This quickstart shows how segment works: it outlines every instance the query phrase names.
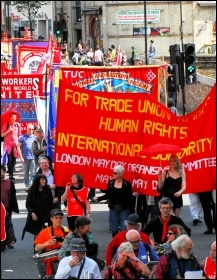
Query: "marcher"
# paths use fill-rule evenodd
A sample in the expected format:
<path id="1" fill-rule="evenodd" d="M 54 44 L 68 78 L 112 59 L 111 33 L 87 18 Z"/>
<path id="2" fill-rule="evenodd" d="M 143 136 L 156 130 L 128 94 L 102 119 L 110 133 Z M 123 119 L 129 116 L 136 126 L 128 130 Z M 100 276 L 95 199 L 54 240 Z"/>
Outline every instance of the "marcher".
<path id="1" fill-rule="evenodd" d="M 70 230 L 74 231 L 75 229 L 75 221 L 78 216 L 82 216 L 86 215 L 89 219 L 90 217 L 90 203 L 88 197 L 88 188 L 84 186 L 84 184 L 83 179 L 81 175 L 77 173 L 74 173 L 71 178 L 71 182 L 67 183 L 66 186 L 65 191 L 61 197 L 61 199 L 63 202 L 67 201 L 67 219 Z"/>
<path id="2" fill-rule="evenodd" d="M 51 190 L 53 197 L 53 208 L 57 208 L 61 209 L 61 194 L 60 190 L 54 183 L 54 171 L 52 167 L 51 168 L 49 160 L 46 156 L 42 156 L 41 158 L 40 156 L 38 163 L 39 163 L 39 167 L 37 173 L 36 171 L 36 175 L 38 174 L 42 174 L 46 176 L 47 180 L 47 184 L 48 184 Z"/>
<path id="3" fill-rule="evenodd" d="M 150 245 L 152 244 L 150 239 L 148 235 L 142 232 L 141 231 L 141 224 L 139 216 L 136 214 L 130 214 L 127 219 L 126 224 L 127 229 L 118 233 L 110 242 L 107 247 L 106 251 L 106 255 L 105 257 L 107 266 L 111 265 L 112 259 L 115 254 L 116 254 L 117 250 L 121 244 L 122 243 L 126 241 L 126 234 L 129 230 L 133 229 L 138 231 L 140 232 L 141 240 L 141 241 L 146 243 Z"/>
<path id="4" fill-rule="evenodd" d="M 216 241 L 214 241 L 211 246 L 210 250 L 210 254 L 200 265 L 200 266 L 204 273 L 204 277 L 207 279 L 216 279 Z"/>
<path id="5" fill-rule="evenodd" d="M 62 227 L 63 212 L 59 209 L 53 209 L 50 213 L 50 217 L 52 224 L 53 225 L 46 228 L 39 232 L 39 233 L 34 241 L 35 247 L 35 252 L 42 253 L 43 253 L 54 250 L 60 249 L 64 240 L 64 239 L 70 231 L 67 227 L 63 226 Z M 36 260 L 36 267 L 38 268 L 41 280 L 46 274 L 46 265 L 41 259 L 37 259 L 39 260 Z M 56 274 L 57 269 L 59 261 L 57 261 L 59 260 L 51 262 L 52 266 L 53 274 Z"/>
<path id="6" fill-rule="evenodd" d="M 34 237 L 43 229 L 48 225 L 52 225 L 52 223 L 50 219 L 50 212 L 53 208 L 53 198 L 51 190 L 48 184 L 47 185 L 47 180 L 46 176 L 42 174 L 38 174 L 33 181 L 32 185 L 29 189 L 26 200 L 26 207 L 28 212 L 27 219 L 25 226 L 23 230 L 21 241 L 23 239 L 26 231 L 32 234 L 34 234 Z"/>
<path id="7" fill-rule="evenodd" d="M 38 37 L 38 40 L 44 40 L 44 38 L 41 33 Z"/>
<path id="8" fill-rule="evenodd" d="M 34 156 L 32 152 L 32 144 L 36 137 L 35 136 L 33 133 L 34 129 L 34 127 L 32 124 L 28 124 L 27 127 L 27 133 L 24 134 L 20 136 L 17 147 L 18 154 L 21 162 L 22 162 L 23 166 L 24 183 L 27 190 L 28 189 L 32 183 L 33 174 L 35 173 L 35 165 Z"/>
<path id="9" fill-rule="evenodd" d="M 82 238 L 85 242 L 85 243 L 87 250 L 86 255 L 90 258 L 96 261 L 100 269 L 100 270 L 104 270 L 105 262 L 97 258 L 98 254 L 98 245 L 95 241 L 92 233 L 90 230 L 90 226 L 91 220 L 86 217 L 82 216 L 76 218 L 75 223 L 75 230 L 67 235 L 60 249 L 58 254 L 60 260 L 66 256 L 70 255 L 69 254 L 68 248 L 69 248 L 71 240 L 74 238 Z"/>
<path id="10" fill-rule="evenodd" d="M 179 113 L 176 107 L 175 106 L 175 102 L 173 98 L 168 98 L 167 103 L 167 107 L 168 105 L 169 110 L 177 116 L 179 116 Z"/>
<path id="11" fill-rule="evenodd" d="M 202 223 L 203 215 L 203 209 L 200 201 L 199 194 L 197 193 L 190 193 L 189 196 L 189 201 L 190 201 L 189 205 L 192 221 L 193 221 L 193 225 L 197 225 L 198 223 Z"/>
<path id="12" fill-rule="evenodd" d="M 116 165 L 113 170 L 113 179 L 108 182 L 107 189 L 104 195 L 100 197 L 95 197 L 93 201 L 98 202 L 104 200 L 108 200 L 109 214 L 109 223 L 111 226 L 112 235 L 113 237 L 120 231 L 126 230 L 125 222 L 127 219 L 130 213 L 134 212 L 135 207 L 134 205 L 135 197 L 133 197 L 132 188 L 132 184 L 128 181 L 123 178 L 124 173 L 125 169 L 122 165 Z"/>
<path id="13" fill-rule="evenodd" d="M 11 179 L 7 179 L 6 176 L 6 169 L 5 165 L 1 165 L 1 200 L 5 207 L 8 214 L 9 214 L 10 218 L 12 217 L 12 212 L 19 213 L 19 209 L 16 195 L 16 191 L 14 183 Z"/>
<path id="14" fill-rule="evenodd" d="M 111 54 L 111 58 L 114 63 L 116 56 L 116 49 L 114 45 L 111 45 L 111 50 L 112 48 Z"/>
<path id="15" fill-rule="evenodd" d="M 131 65 L 135 65 L 136 55 L 135 57 L 136 51 L 134 47 L 133 45 L 131 48 L 132 49 L 131 56 Z"/>
<path id="16" fill-rule="evenodd" d="M 94 53 L 94 65 L 97 66 L 102 66 L 104 62 L 104 56 L 102 51 L 100 49 L 98 44 L 96 47 L 96 49 Z"/>
<path id="17" fill-rule="evenodd" d="M 71 240 L 70 247 L 67 249 L 71 252 L 71 256 L 64 257 L 60 262 L 58 268 L 57 272 L 55 276 L 55 279 L 70 279 L 68 278 L 75 279 L 102 279 L 99 268 L 96 262 L 85 255 L 85 254 L 87 250 L 85 245 L 85 241 L 81 238 L 75 238 Z"/>
<path id="18" fill-rule="evenodd" d="M 146 264 L 145 264 L 138 259 L 135 255 L 132 245 L 130 242 L 123 242 L 118 249 L 118 257 L 116 261 L 110 266 L 105 270 L 104 279 L 141 279 L 148 276 L 150 273 L 150 271 Z"/>
<path id="19" fill-rule="evenodd" d="M 154 43 L 154 40 L 150 40 L 149 54 L 149 58 L 153 58 L 156 54 L 156 47 Z"/>
<path id="20" fill-rule="evenodd" d="M 183 234 L 177 238 L 173 241 L 171 245 L 173 249 L 173 250 L 170 254 L 160 256 L 160 260 L 157 266 L 156 273 L 156 279 L 186 279 L 185 276 L 185 272 L 188 271 L 196 271 L 200 270 L 200 266 L 198 261 L 192 254 L 193 249 L 193 245 L 192 241 L 187 235 Z"/>
<path id="21" fill-rule="evenodd" d="M 171 245 L 172 241 L 176 239 L 179 236 L 183 234 L 187 234 L 183 227 L 181 225 L 177 225 L 173 224 L 175 225 L 170 225 L 168 228 L 167 237 L 167 241 L 164 247 L 164 254 L 166 254 L 172 252 L 172 248 Z"/>
<path id="22" fill-rule="evenodd" d="M 159 207 L 161 215 L 158 217 L 150 221 L 144 229 L 143 232 L 149 235 L 153 232 L 154 241 L 157 244 L 163 244 L 167 242 L 167 237 L 168 227 L 173 224 L 177 224 L 183 226 L 183 227 L 189 236 L 191 235 L 191 229 L 186 226 L 182 219 L 178 217 L 171 214 L 171 209 L 172 211 L 173 204 L 170 198 L 164 197 L 166 198 L 162 198 L 159 202 Z"/>
<path id="23" fill-rule="evenodd" d="M 134 253 L 139 260 L 145 264 L 149 265 L 148 264 L 148 262 L 153 261 L 159 261 L 159 257 L 155 251 L 152 246 L 147 243 L 141 241 L 141 237 L 139 232 L 137 230 L 131 229 L 126 234 L 126 241 L 129 241 L 132 245 L 134 252 Z M 153 265 L 150 269 L 149 279 L 153 279 L 155 275 L 156 267 L 156 265 Z"/>
<path id="24" fill-rule="evenodd" d="M 213 233 L 213 229 L 216 230 L 216 209 L 212 193 L 212 189 L 211 191 L 201 192 L 198 193 L 203 210 L 204 216 L 204 220 L 207 227 L 207 228 L 204 232 L 204 234 L 211 234 Z"/>
<path id="25" fill-rule="evenodd" d="M 6 246 L 10 249 L 14 249 L 14 244 L 15 244 L 17 240 L 16 239 L 14 230 L 10 215 L 8 213 L 3 203 L 1 201 L 1 252 L 5 251 L 6 247 Z"/>
<path id="26" fill-rule="evenodd" d="M 169 169 L 167 170 L 160 170 L 158 174 L 158 185 L 157 187 L 160 193 L 165 197 L 169 197 L 173 203 L 173 212 L 176 216 L 180 217 L 180 208 L 183 207 L 183 203 L 182 194 L 186 189 L 186 175 L 178 157 L 174 155 L 171 155 L 169 159 Z"/>
<path id="27" fill-rule="evenodd" d="M 39 157 L 44 156 L 47 150 L 47 142 L 44 136 L 44 133 L 42 129 L 41 128 L 37 128 L 35 131 L 36 139 L 33 141 L 32 146 L 32 152 L 34 156 L 35 164 L 35 171 L 36 171 L 38 167 L 38 163 Z"/>
<path id="28" fill-rule="evenodd" d="M 8 159 L 7 165 L 9 174 L 9 178 L 13 180 L 15 179 L 13 176 L 14 171 L 17 157 L 18 156 L 17 151 L 18 140 L 21 135 L 21 129 L 20 124 L 16 121 L 17 119 L 17 115 L 14 111 L 10 114 L 10 118 L 8 122 L 4 124 L 3 125 L 1 132 L 1 137 L 5 137 L 4 138 L 3 150 L 6 150 Z"/>

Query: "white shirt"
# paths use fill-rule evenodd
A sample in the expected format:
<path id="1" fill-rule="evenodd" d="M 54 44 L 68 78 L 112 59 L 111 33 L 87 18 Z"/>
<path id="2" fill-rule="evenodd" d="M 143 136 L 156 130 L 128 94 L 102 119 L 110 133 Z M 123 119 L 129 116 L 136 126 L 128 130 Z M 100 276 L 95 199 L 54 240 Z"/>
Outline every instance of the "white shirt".
<path id="1" fill-rule="evenodd" d="M 70 267 L 68 263 L 72 258 L 72 256 L 67 256 L 69 257 L 64 257 L 59 263 L 57 271 L 55 277 L 55 279 L 68 279 L 69 276 L 77 278 L 78 276 L 79 271 L 82 264 L 82 262 L 72 267 Z M 85 261 L 84 266 L 81 272 L 79 279 L 102 279 L 102 277 L 98 266 L 96 262 L 93 260 L 87 257 L 85 257 Z"/>

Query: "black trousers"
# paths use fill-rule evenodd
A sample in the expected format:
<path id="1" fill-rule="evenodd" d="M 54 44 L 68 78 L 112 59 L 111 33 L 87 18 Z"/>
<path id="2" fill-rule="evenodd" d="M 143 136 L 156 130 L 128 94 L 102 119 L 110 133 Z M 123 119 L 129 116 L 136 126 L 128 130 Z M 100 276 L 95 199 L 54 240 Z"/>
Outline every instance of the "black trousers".
<path id="1" fill-rule="evenodd" d="M 13 177 L 14 168 L 16 163 L 16 158 L 14 156 L 13 149 L 12 149 L 10 154 L 8 154 L 8 161 L 7 165 L 9 174 L 9 177 Z"/>
<path id="2" fill-rule="evenodd" d="M 206 225 L 208 229 L 216 229 L 216 215 L 215 206 L 212 195 L 212 191 L 208 191 L 206 192 L 202 192 L 198 193 L 200 199 L 204 214 L 204 220 Z"/>
<path id="3" fill-rule="evenodd" d="M 76 230 L 75 229 L 75 221 L 78 216 L 74 216 L 68 217 L 67 215 L 68 228 L 72 231 Z"/>

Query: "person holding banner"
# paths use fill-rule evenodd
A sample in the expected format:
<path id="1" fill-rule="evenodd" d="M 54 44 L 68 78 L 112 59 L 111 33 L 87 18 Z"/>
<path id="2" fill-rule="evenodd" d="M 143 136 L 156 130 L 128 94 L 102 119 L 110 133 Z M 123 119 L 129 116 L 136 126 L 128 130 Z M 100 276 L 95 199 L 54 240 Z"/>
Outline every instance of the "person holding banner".
<path id="1" fill-rule="evenodd" d="M 88 192 L 89 192 L 88 188 L 84 186 L 83 179 L 81 175 L 77 173 L 75 173 L 71 178 L 71 182 L 67 183 L 66 186 L 65 191 L 61 197 L 61 199 L 63 202 L 67 201 L 67 216 L 68 226 L 70 230 L 74 231 L 75 229 L 75 221 L 78 216 L 82 216 L 86 215 L 89 219 L 90 217 L 90 203 L 88 197 Z"/>
<path id="2" fill-rule="evenodd" d="M 134 212 L 134 201 L 135 199 L 133 195 L 131 182 L 124 179 L 123 176 L 125 170 L 122 165 L 118 165 L 114 167 L 113 174 L 113 179 L 108 182 L 107 190 L 106 190 L 104 195 L 100 197 L 95 197 L 93 201 L 98 202 L 103 200 L 107 200 L 109 201 L 108 205 L 109 209 L 109 223 L 111 226 L 112 235 L 113 237 L 118 234 L 120 227 L 120 231 L 126 230 L 125 220 L 126 221 L 130 213 Z"/>
<path id="3" fill-rule="evenodd" d="M 169 161 L 169 169 L 167 170 L 163 170 L 163 172 L 160 170 L 158 174 L 158 185 L 157 187 L 159 192 L 165 197 L 166 197 L 170 198 L 173 203 L 173 214 L 179 217 L 180 215 L 180 208 L 183 207 L 183 203 L 182 194 L 186 189 L 186 175 L 184 169 L 183 169 L 179 159 L 176 155 L 171 155 Z"/>

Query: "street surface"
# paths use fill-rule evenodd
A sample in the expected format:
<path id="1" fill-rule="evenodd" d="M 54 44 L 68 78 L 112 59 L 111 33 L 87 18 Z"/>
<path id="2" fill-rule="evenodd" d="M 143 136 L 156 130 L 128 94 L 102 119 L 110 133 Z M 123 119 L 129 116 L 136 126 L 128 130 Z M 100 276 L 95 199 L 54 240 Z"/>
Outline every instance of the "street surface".
<path id="1" fill-rule="evenodd" d="M 13 213 L 12 218 L 15 232 L 17 240 L 14 249 L 5 248 L 7 249 L 1 253 L 1 279 L 38 279 L 38 273 L 33 261 L 33 235 L 26 233 L 23 242 L 21 239 L 22 231 L 26 221 L 27 211 L 25 207 L 26 193 L 24 190 L 23 177 L 20 163 L 16 164 L 15 180 L 15 184 L 17 192 L 17 196 L 20 212 L 19 214 Z M 106 248 L 111 239 L 111 232 L 109 231 L 108 216 L 108 205 L 102 202 L 97 204 L 91 202 L 91 217 L 92 221 L 91 226 L 91 231 L 93 232 L 95 240 L 99 246 L 99 258 L 104 259 Z M 194 253 L 200 262 L 207 256 L 209 255 L 210 246 L 216 239 L 215 233 L 207 235 L 203 234 L 206 229 L 204 222 L 195 226 L 192 225 L 192 221 L 190 215 L 188 195 L 184 195 L 184 206 L 181 211 L 181 217 L 184 221 L 192 230 L 192 238 L 194 245 Z M 66 215 L 64 216 L 63 225 L 67 225 Z M 97 190 L 96 195 L 102 195 Z M 105 275 L 102 271 L 102 277 Z M 64 208 L 62 203 L 62 209 Z"/>

